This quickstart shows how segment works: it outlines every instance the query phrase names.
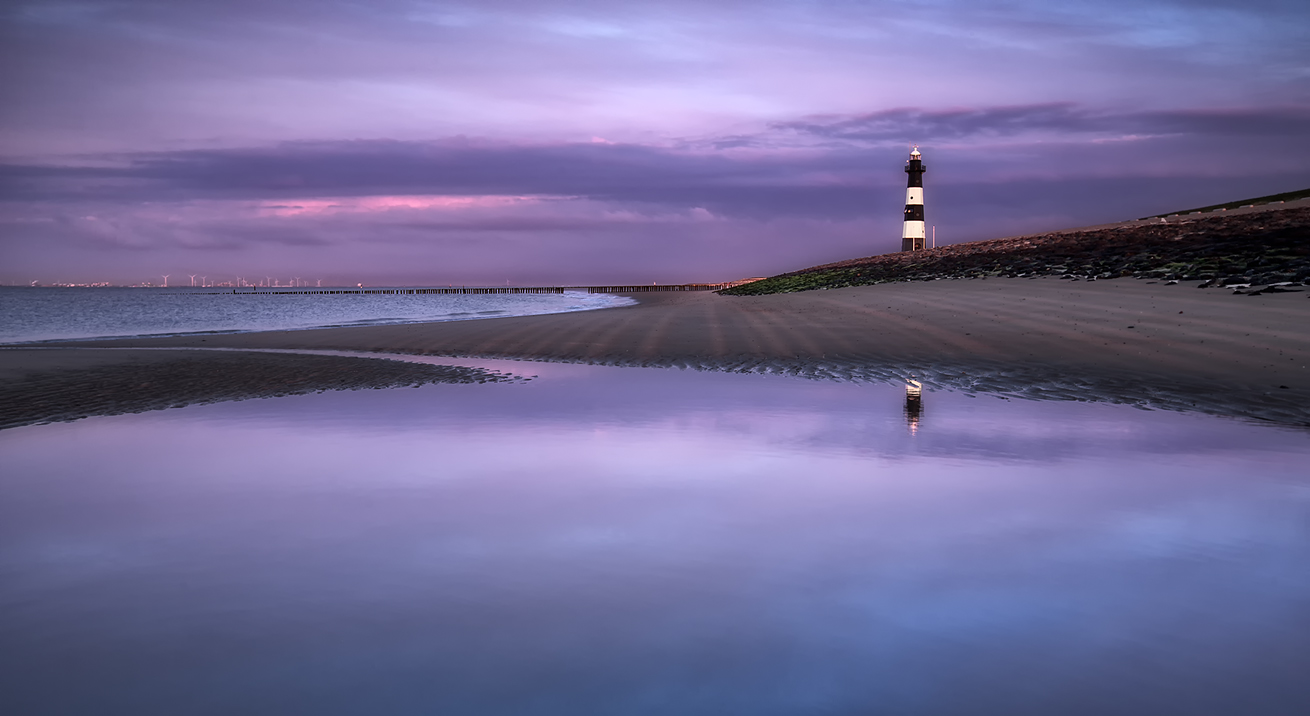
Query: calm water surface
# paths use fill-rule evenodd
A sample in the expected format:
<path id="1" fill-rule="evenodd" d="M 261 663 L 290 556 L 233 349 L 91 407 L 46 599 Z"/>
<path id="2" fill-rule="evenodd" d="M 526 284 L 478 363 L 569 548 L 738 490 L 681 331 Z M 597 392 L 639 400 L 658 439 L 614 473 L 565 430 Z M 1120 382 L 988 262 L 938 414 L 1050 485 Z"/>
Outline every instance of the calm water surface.
<path id="1" fill-rule="evenodd" d="M 510 362 L 532 382 L 325 394 L 216 405 L 0 431 L 0 713 L 17 714 L 1300 714 L 1310 712 L 1310 441 L 1305 434 L 1210 418 L 1090 404 L 1030 403 L 929 392 L 908 411 L 903 387 L 835 384 L 774 377 Z"/>

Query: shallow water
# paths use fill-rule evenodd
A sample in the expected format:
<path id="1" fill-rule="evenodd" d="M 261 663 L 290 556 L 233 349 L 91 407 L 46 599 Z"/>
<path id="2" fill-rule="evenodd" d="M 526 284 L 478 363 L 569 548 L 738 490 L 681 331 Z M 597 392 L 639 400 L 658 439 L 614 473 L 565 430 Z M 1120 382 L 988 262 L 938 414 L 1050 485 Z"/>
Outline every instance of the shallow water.
<path id="1" fill-rule="evenodd" d="M 570 292 L 559 294 L 370 294 L 304 295 L 288 293 L 251 292 L 248 288 L 235 295 L 231 289 L 149 288 L 58 288 L 0 287 L 0 343 L 201 333 L 288 330 L 341 326 L 383 325 L 545 314 L 597 309 L 632 304 L 632 299 L 613 295 Z"/>
<path id="2" fill-rule="evenodd" d="M 467 360 L 539 377 L 525 384 L 437 386 L 249 401 L 0 431 L 0 670 L 3 713 L 372 714 L 1019 714 L 1304 713 L 1310 709 L 1310 487 L 1308 434 L 1210 418 L 1095 404 L 1010 401 L 930 391 L 908 406 L 904 387 L 838 384 L 783 377 Z"/>

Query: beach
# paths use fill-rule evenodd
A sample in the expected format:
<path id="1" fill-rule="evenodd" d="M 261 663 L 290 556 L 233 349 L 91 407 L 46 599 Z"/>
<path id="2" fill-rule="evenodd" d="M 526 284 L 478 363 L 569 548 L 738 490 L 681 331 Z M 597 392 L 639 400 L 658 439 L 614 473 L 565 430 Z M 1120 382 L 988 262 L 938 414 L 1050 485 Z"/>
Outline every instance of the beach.
<path id="1" fill-rule="evenodd" d="M 129 351 L 125 348 L 268 349 L 492 358 L 793 374 L 819 379 L 855 381 L 917 380 L 929 387 L 1037 399 L 1105 401 L 1262 420 L 1290 426 L 1310 426 L 1310 303 L 1305 292 L 1247 296 L 1220 289 L 1197 289 L 1194 282 L 993 278 L 899 283 L 763 296 L 722 296 L 707 292 L 636 295 L 637 305 L 576 313 L 437 323 L 60 343 L 58 348 L 0 350 L 0 373 L 9 389 L 41 375 L 41 390 L 51 390 L 58 376 L 85 384 L 92 352 L 157 366 L 186 359 L 198 374 L 235 369 L 213 361 L 230 361 L 231 351 Z M 280 373 L 251 364 L 242 368 L 245 398 L 279 394 Z M 375 362 L 356 364 L 359 375 L 369 375 Z M 321 384 L 313 389 L 375 386 Z M 186 402 L 161 395 L 170 405 Z M 310 360 L 302 355 L 277 360 Z"/>
<path id="2" fill-rule="evenodd" d="M 477 383 L 514 381 L 512 377 L 477 368 L 420 364 L 381 359 L 246 351 L 142 350 L 37 348 L 0 350 L 0 429 L 41 423 L 70 421 L 94 415 L 115 415 L 210 403 L 305 394 L 325 391 L 411 387 L 433 383 Z"/>

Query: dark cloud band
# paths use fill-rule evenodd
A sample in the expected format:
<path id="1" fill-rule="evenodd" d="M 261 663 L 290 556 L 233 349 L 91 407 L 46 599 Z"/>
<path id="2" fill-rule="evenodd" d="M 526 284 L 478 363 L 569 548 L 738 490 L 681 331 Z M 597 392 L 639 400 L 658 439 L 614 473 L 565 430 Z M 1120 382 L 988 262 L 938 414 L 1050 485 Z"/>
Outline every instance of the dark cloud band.
<path id="1" fill-rule="evenodd" d="M 0 186 L 7 201 L 169 201 L 203 199 L 278 200 L 325 196 L 430 195 L 571 196 L 603 201 L 705 208 L 723 213 L 754 216 L 789 215 L 848 217 L 868 214 L 870 189 L 898 184 L 898 167 L 901 140 L 912 136 L 925 144 L 955 142 L 957 150 L 942 154 L 941 184 L 986 184 L 999 167 L 1023 168 L 1011 156 L 1014 140 L 1045 135 L 1026 161 L 1027 171 L 1071 179 L 1094 174 L 1096 162 L 1134 155 L 1183 175 L 1195 169 L 1180 156 L 1232 156 L 1230 174 L 1248 171 L 1241 155 L 1260 146 L 1276 146 L 1288 157 L 1310 150 L 1310 109 L 1288 108 L 1238 112 L 1214 110 L 1097 114 L 1069 104 L 933 112 L 905 109 L 846 117 L 813 118 L 780 124 L 753 137 L 754 149 L 746 154 L 711 147 L 719 140 L 697 141 L 698 149 L 599 143 L 521 145 L 461 140 L 438 142 L 363 141 L 290 143 L 264 148 L 143 153 L 70 165 L 0 164 Z M 787 132 L 846 140 L 843 146 L 798 150 L 786 144 Z M 1131 145 L 1097 144 L 1108 136 L 1133 138 Z M 989 151 L 986 137 L 1007 137 L 1005 147 Z"/>

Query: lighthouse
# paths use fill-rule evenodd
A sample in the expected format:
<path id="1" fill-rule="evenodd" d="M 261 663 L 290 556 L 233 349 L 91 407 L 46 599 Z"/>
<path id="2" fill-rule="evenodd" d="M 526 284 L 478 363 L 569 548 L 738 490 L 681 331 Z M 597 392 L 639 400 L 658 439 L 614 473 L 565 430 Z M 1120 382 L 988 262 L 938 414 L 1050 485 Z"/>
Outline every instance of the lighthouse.
<path id="1" fill-rule="evenodd" d="M 908 181 L 902 239 L 902 251 L 911 251 L 925 249 L 925 226 L 922 176 L 925 170 L 922 164 L 919 149 L 914 146 L 904 171 L 908 174 Z"/>

